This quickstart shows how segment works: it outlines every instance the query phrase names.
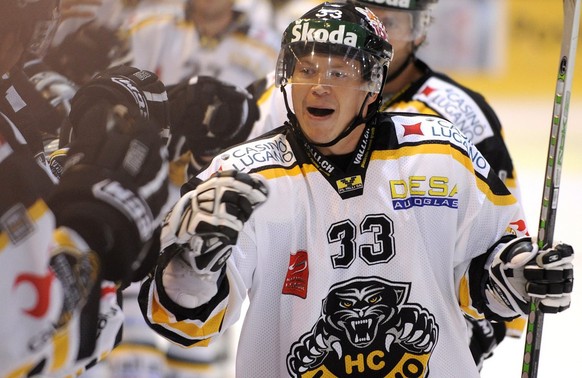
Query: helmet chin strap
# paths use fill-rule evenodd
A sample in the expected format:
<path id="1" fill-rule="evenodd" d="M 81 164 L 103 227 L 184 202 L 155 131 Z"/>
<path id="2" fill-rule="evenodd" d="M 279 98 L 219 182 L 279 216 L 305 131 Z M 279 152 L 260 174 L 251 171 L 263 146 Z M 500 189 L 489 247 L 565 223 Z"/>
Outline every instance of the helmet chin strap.
<path id="1" fill-rule="evenodd" d="M 344 131 L 331 141 L 323 143 L 317 143 L 310 141 L 311 144 L 317 147 L 329 147 L 334 145 L 346 137 L 360 124 L 368 122 L 376 112 L 373 108 L 366 117 L 362 116 L 368 99 L 373 93 L 368 92 L 361 106 L 357 116 L 350 122 Z M 301 133 L 305 139 L 309 140 L 300 128 L 296 115 L 292 112 L 288 103 L 287 95 L 284 84 L 281 88 L 283 94 L 284 100 L 287 111 L 287 115 L 293 127 Z M 381 97 L 379 93 L 377 100 L 372 105 L 378 107 L 381 102 Z"/>
<path id="2" fill-rule="evenodd" d="M 402 74 L 405 69 L 412 63 L 416 60 L 415 52 L 413 50 L 408 56 L 406 60 L 394 71 L 389 73 L 386 80 L 386 84 L 392 81 Z"/>

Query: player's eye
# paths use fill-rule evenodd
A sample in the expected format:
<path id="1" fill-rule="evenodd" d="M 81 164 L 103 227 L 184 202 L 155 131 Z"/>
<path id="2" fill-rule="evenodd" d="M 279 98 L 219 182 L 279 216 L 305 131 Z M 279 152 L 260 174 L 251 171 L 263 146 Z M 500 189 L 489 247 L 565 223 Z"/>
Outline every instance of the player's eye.
<path id="1" fill-rule="evenodd" d="M 331 70 L 329 73 L 329 74 L 332 79 L 340 79 L 345 78 L 349 76 L 345 71 L 337 70 Z"/>
<path id="2" fill-rule="evenodd" d="M 306 77 L 310 77 L 315 75 L 316 73 L 316 69 L 312 67 L 306 66 L 300 66 L 297 73 L 301 76 Z"/>

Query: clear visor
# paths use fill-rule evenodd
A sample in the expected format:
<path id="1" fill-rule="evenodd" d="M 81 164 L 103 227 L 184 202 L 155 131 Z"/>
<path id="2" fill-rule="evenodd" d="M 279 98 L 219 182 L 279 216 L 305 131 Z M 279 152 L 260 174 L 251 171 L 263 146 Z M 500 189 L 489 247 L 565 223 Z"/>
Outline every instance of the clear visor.
<path id="1" fill-rule="evenodd" d="M 430 11 L 426 10 L 405 10 L 387 9 L 376 7 L 372 7 L 372 10 L 384 25 L 388 34 L 389 40 L 408 41 L 412 41 L 426 34 L 428 26 L 430 22 Z"/>
<path id="2" fill-rule="evenodd" d="M 356 89 L 367 92 L 379 93 L 382 87 L 383 66 L 377 57 L 359 49 L 341 46 L 341 53 L 336 45 L 322 51 L 322 45 L 312 44 L 311 49 L 306 49 L 306 45 L 287 46 L 281 50 L 277 66 L 276 86 L 289 84 L 294 85 L 320 85 L 333 86 Z"/>

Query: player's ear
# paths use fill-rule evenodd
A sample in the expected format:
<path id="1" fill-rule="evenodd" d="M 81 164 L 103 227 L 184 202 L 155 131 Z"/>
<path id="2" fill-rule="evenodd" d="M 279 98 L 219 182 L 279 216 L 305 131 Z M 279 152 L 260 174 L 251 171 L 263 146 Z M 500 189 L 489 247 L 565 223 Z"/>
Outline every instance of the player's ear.
<path id="1" fill-rule="evenodd" d="M 413 40 L 415 50 L 416 50 L 425 42 L 426 38 L 426 34 L 423 35 Z"/>

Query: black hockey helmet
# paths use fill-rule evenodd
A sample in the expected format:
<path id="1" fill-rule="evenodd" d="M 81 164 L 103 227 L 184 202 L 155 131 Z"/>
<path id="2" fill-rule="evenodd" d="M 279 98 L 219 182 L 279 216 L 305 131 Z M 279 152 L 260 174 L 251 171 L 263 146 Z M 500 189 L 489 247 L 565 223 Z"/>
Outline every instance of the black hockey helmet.
<path id="1" fill-rule="evenodd" d="M 1 4 L 0 19 L 0 33 L 15 31 L 20 31 L 20 35 L 21 41 L 27 52 L 37 57 L 42 57 L 46 52 L 56 31 L 60 15 L 60 0 L 0 0 Z"/>
<path id="2" fill-rule="evenodd" d="M 294 76 L 295 65 L 304 57 L 316 53 L 343 57 L 345 62 L 357 60 L 361 63 L 360 72 L 361 80 L 356 84 L 358 89 L 373 93 L 380 93 L 384 82 L 393 53 L 391 44 L 388 42 L 386 30 L 378 18 L 368 8 L 349 3 L 335 3 L 325 2 L 313 8 L 287 27 L 282 37 L 281 48 L 277 64 L 276 77 L 276 85 L 281 86 L 288 84 L 306 84 L 299 78 Z M 334 85 L 332 79 L 327 85 Z M 337 84 L 344 85 L 344 81 Z M 332 76 L 333 72 L 328 71 Z M 356 82 L 352 81 L 351 86 Z"/>
<path id="3" fill-rule="evenodd" d="M 259 117 L 259 110 L 255 100 L 247 90 L 232 85 L 210 76 L 194 76 L 183 80 L 177 84 L 168 87 L 168 91 L 171 119 L 171 137 L 174 141 L 181 136 L 185 137 L 185 145 L 190 151 L 197 164 L 204 163 L 204 160 L 214 156 L 224 149 L 245 141 L 250 133 L 252 126 Z M 170 146 L 172 156 L 175 152 L 181 153 L 184 151 L 172 151 L 175 146 Z"/>
<path id="4" fill-rule="evenodd" d="M 383 10 L 405 11 L 412 15 L 413 32 L 409 34 L 413 40 L 414 39 L 426 35 L 428 27 L 431 21 L 431 12 L 433 5 L 439 1 L 437 0 L 349 0 L 356 4 L 365 5 L 371 7 L 372 11 Z M 395 37 L 394 33 L 390 33 L 390 20 L 384 19 L 381 13 L 378 16 L 384 24 L 389 32 L 391 39 Z"/>

